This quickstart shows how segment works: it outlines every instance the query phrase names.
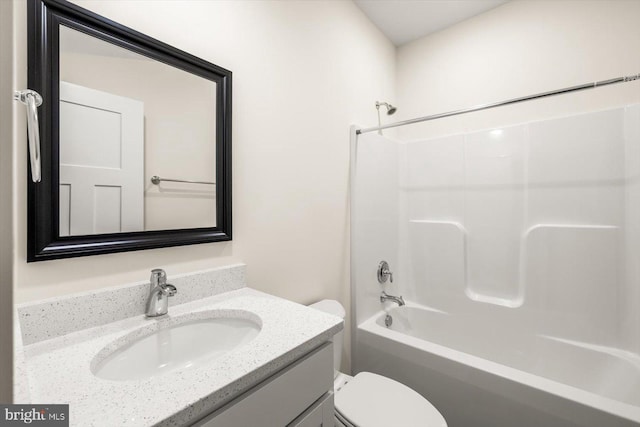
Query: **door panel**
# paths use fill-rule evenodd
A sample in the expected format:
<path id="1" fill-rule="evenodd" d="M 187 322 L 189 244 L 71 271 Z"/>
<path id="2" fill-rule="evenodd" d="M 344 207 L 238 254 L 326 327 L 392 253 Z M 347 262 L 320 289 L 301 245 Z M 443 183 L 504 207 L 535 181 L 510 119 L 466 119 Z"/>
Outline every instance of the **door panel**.
<path id="1" fill-rule="evenodd" d="M 144 230 L 144 106 L 142 102 L 73 84 L 60 82 L 60 193 L 60 236 L 108 233 Z"/>

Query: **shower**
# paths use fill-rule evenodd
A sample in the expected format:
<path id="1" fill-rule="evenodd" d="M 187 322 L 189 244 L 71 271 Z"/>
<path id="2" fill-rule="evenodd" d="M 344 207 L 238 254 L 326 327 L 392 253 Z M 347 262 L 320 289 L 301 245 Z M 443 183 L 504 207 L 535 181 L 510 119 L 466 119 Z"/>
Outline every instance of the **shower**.
<path id="1" fill-rule="evenodd" d="M 392 115 L 397 111 L 396 107 L 386 102 L 382 102 L 376 101 L 376 106 L 378 117 L 378 123 L 379 127 L 383 125 L 381 125 L 380 110 L 380 106 L 384 105 L 387 109 L 387 115 Z M 378 130 L 379 135 L 382 135 L 382 130 Z"/>
<path id="2" fill-rule="evenodd" d="M 406 384 L 434 405 L 452 426 L 497 427 L 565 427 L 640 426 L 640 329 L 638 325 L 640 277 L 637 256 L 640 243 L 640 74 L 635 73 L 507 99 L 411 118 L 416 102 L 402 101 L 405 119 L 368 128 L 351 128 L 351 218 L 352 372 L 372 372 Z M 625 92 L 637 94 L 611 105 L 608 97 Z M 375 279 L 388 270 L 393 270 L 393 282 Z M 378 134 L 380 130 L 398 128 L 393 138 Z M 378 101 L 375 107 L 385 106 L 389 115 L 396 108 Z M 403 296 L 394 305 L 385 295 Z M 477 402 L 462 412 L 460 402 Z M 529 105 L 515 112 L 513 104 Z M 465 115 L 466 119 L 436 122 Z"/>

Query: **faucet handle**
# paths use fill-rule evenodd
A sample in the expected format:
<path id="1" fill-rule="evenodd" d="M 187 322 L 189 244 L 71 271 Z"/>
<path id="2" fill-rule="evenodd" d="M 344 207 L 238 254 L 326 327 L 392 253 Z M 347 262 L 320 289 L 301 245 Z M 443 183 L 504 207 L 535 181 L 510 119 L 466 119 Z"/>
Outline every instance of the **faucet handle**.
<path id="1" fill-rule="evenodd" d="M 393 273 L 387 269 L 388 270 L 383 270 L 383 274 L 388 276 L 391 284 L 392 282 L 393 284 Z"/>
<path id="2" fill-rule="evenodd" d="M 378 282 L 381 284 L 385 283 L 387 280 L 388 277 L 391 283 L 393 283 L 393 273 L 389 270 L 389 266 L 387 262 L 383 260 L 379 264 L 378 268 L 377 273 Z"/>
<path id="3" fill-rule="evenodd" d="M 174 285 L 170 284 L 166 284 L 163 288 L 163 292 L 164 292 L 170 297 L 175 296 L 177 293 L 177 289 Z"/>

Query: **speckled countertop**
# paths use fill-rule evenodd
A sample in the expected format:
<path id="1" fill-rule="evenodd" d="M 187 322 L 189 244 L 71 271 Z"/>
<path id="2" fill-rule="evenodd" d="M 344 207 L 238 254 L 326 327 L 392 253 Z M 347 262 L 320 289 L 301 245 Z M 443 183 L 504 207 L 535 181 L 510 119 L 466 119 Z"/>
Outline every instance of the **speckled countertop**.
<path id="1" fill-rule="evenodd" d="M 194 422 L 329 339 L 342 328 L 342 319 L 309 308 L 292 302 L 247 288 L 243 288 L 178 305 L 170 305 L 169 314 L 157 320 L 148 319 L 141 315 L 119 320 L 108 324 L 74 332 L 24 346 L 19 353 L 22 362 L 16 378 L 33 403 L 69 403 L 71 426 L 180 426 Z M 94 357 L 106 347 L 152 322 L 159 322 L 169 326 L 180 317 L 210 310 L 230 310 L 247 311 L 258 316 L 263 326 L 257 337 L 248 343 L 199 367 L 167 373 L 148 380 L 134 381 L 111 381 L 98 378 L 92 374 L 90 366 Z"/>

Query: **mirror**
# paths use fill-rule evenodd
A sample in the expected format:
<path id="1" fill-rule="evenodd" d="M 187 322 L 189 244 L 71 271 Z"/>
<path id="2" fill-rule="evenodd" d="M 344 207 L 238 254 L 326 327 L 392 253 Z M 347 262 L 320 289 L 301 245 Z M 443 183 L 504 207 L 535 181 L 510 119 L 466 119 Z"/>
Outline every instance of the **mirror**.
<path id="1" fill-rule="evenodd" d="M 216 83 L 64 26 L 60 26 L 60 96 L 59 147 L 60 195 L 59 218 L 60 236 L 203 227 L 215 227 L 215 115 Z"/>
<path id="2" fill-rule="evenodd" d="M 29 0 L 29 87 L 43 95 L 44 101 L 39 110 L 43 177 L 40 183 L 29 183 L 28 261 L 226 240 L 231 240 L 231 186 L 230 151 L 231 72 L 85 10 L 64 0 Z"/>

